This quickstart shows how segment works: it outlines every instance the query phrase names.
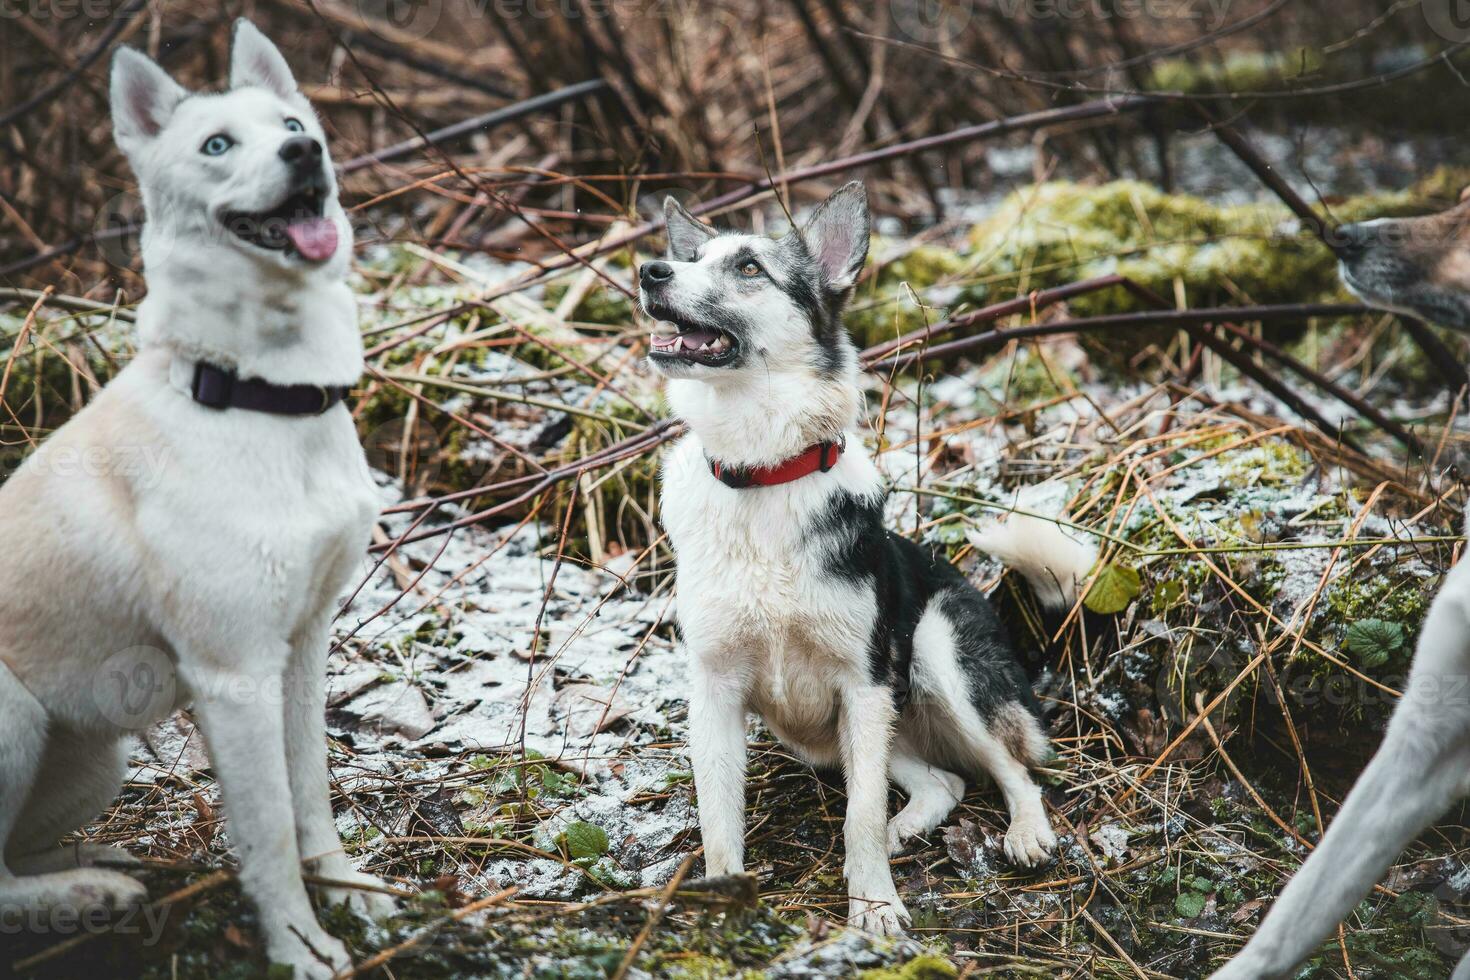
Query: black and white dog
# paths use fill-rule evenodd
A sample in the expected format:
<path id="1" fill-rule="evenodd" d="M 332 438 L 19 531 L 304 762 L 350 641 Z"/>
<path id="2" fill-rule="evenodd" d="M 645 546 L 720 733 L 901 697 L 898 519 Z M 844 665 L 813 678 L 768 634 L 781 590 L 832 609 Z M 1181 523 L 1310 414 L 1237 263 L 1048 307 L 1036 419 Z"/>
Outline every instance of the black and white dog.
<path id="1" fill-rule="evenodd" d="M 873 932 L 898 933 L 908 917 L 891 877 L 888 857 L 941 823 L 962 798 L 966 778 L 989 772 L 1003 791 L 1012 820 L 1003 845 L 1010 860 L 1028 867 L 1046 858 L 1057 842 L 1028 769 L 1052 755 L 1032 693 L 1001 623 L 984 597 L 945 561 L 882 526 L 883 481 L 855 431 L 861 407 L 857 353 L 839 317 L 867 258 L 870 222 L 864 187 L 855 181 L 828 197 L 804 228 L 780 239 L 716 232 L 667 199 L 668 260 L 647 262 L 640 270 L 641 306 L 654 321 L 650 361 L 668 380 L 670 406 L 692 429 L 665 460 L 662 518 L 678 557 L 677 616 L 695 668 L 690 703 L 690 738 L 707 870 L 712 875 L 740 872 L 743 865 L 746 712 L 756 710 L 775 734 L 813 765 L 842 767 L 848 794 L 845 834 L 850 922 Z M 1015 516 L 990 534 L 996 553 L 1025 556 L 1018 569 L 1034 580 L 1080 584 L 1094 555 L 1039 518 L 1029 525 Z M 890 779 L 909 797 L 892 821 L 887 817 Z"/>

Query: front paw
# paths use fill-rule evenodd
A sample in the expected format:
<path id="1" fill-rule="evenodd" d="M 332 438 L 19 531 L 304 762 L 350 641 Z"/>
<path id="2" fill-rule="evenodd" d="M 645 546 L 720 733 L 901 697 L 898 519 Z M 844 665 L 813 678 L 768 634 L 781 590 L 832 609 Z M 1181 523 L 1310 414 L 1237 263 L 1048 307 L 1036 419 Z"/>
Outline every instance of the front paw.
<path id="1" fill-rule="evenodd" d="M 849 905 L 848 924 L 863 931 L 881 936 L 901 936 L 910 923 L 910 917 L 896 893 L 886 899 L 868 899 L 852 896 Z"/>
<path id="2" fill-rule="evenodd" d="M 380 922 L 392 916 L 397 910 L 397 903 L 394 897 L 379 890 L 390 886 L 376 876 L 350 869 L 344 869 L 331 874 L 322 874 L 322 878 L 344 883 L 339 886 L 321 886 L 319 890 L 320 900 L 328 907 L 345 905 L 359 916 L 375 922 Z"/>
<path id="3" fill-rule="evenodd" d="M 1005 836 L 1003 847 L 1005 854 L 1011 862 L 1021 867 L 1030 868 L 1040 864 L 1050 857 L 1056 848 L 1057 838 L 1044 814 L 1037 814 L 1033 816 L 1014 819 Z"/>
<path id="4" fill-rule="evenodd" d="M 352 969 L 352 961 L 344 944 L 324 932 L 313 923 L 309 928 L 294 927 L 287 930 L 286 935 L 269 942 L 267 952 L 272 963 L 291 967 L 293 980 L 329 980 Z"/>

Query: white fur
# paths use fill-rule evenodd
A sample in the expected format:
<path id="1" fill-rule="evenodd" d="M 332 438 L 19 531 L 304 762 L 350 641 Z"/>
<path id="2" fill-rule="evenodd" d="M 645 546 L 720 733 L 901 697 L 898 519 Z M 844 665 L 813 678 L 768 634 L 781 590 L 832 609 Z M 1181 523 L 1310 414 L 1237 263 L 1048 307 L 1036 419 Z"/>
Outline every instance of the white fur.
<path id="1" fill-rule="evenodd" d="M 1351 792 L 1321 842 L 1287 886 L 1249 943 L 1231 962 L 1213 975 L 1218 980 L 1255 980 L 1290 976 L 1382 876 L 1398 853 L 1456 800 L 1470 792 L 1470 564 L 1463 561 L 1450 571 L 1426 618 L 1404 696 L 1392 715 L 1383 743 Z M 1470 979 L 1469 953 L 1454 971 L 1454 980 Z"/>
<path id="2" fill-rule="evenodd" d="M 1462 559 L 1447 575 L 1424 621 L 1404 695 L 1392 715 L 1381 746 L 1346 799 L 1324 837 L 1283 891 L 1244 950 L 1213 975 L 1214 980 L 1255 980 L 1290 976 L 1381 878 L 1399 853 L 1456 801 L 1470 793 L 1470 563 Z M 1470 955 L 1468 951 L 1454 970 L 1452 980 L 1470 980 Z M 1364 297 L 1376 306 L 1398 310 L 1376 297 Z M 1358 295 L 1344 265 L 1344 282 Z M 1465 533 L 1470 536 L 1470 518 L 1467 514 Z M 1364 223 L 1377 226 L 1387 218 Z"/>
<path id="3" fill-rule="evenodd" d="M 355 870 L 341 848 L 330 807 L 324 720 L 324 661 L 335 601 L 360 562 L 379 508 L 351 418 L 343 406 L 316 417 L 292 418 L 198 406 L 187 393 L 193 360 L 201 357 L 275 383 L 351 383 L 362 365 L 354 302 L 344 282 L 351 246 L 346 220 L 334 199 L 330 210 L 343 232 L 335 258 L 315 267 L 238 242 L 216 224 L 223 209 L 270 206 L 283 196 L 286 176 L 275 154 L 288 113 L 322 135 L 294 84 L 282 95 L 284 60 L 253 27 L 237 27 L 233 76 L 249 86 L 217 95 L 180 96 L 158 68 L 134 52 L 117 56 L 113 82 L 117 135 L 138 173 L 147 208 L 144 255 L 150 290 L 139 312 L 142 345 L 138 357 L 0 488 L 0 533 L 9 553 L 0 573 L 0 907 L 134 903 L 144 897 L 142 885 L 117 872 L 85 867 L 26 876 L 21 869 L 57 866 L 37 857 L 106 808 L 121 787 L 127 735 L 192 702 L 224 798 L 245 892 L 257 907 L 268 953 L 303 978 L 325 978 L 351 965 L 345 948 L 318 925 L 302 880 L 303 859 L 325 878 L 376 887 L 380 882 Z M 392 909 L 385 895 L 353 888 L 328 888 L 323 896 L 378 915 Z M 241 151 L 228 162 L 199 159 L 198 145 L 227 127 Z M 62 467 L 61 458 L 90 459 L 87 467 Z M 121 466 L 140 454 L 156 466 Z"/>
<path id="4" fill-rule="evenodd" d="M 995 521 L 967 531 L 967 538 L 976 547 L 1021 572 L 1044 605 L 1056 611 L 1069 609 L 1075 604 L 1097 561 L 1098 549 L 1089 541 L 1079 540 L 1066 532 L 1058 522 L 1041 515 L 1061 517 L 1061 508 L 1055 504 L 1058 488 L 1051 482 L 1024 488 L 1017 493 L 1015 505 L 1019 512 L 1012 513 L 1003 521 Z"/>

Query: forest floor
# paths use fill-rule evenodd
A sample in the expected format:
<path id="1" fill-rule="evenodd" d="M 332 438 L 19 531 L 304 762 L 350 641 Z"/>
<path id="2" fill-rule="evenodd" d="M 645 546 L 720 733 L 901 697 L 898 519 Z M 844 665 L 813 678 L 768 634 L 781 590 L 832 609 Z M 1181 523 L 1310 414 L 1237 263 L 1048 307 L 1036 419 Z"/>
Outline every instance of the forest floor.
<path id="1" fill-rule="evenodd" d="M 703 880 L 686 737 L 685 665 L 672 628 L 672 561 L 657 525 L 655 451 L 642 451 L 505 508 L 493 521 L 451 526 L 512 490 L 426 507 L 436 495 L 531 475 L 656 429 L 663 407 L 626 299 L 584 271 L 548 289 L 512 294 L 380 355 L 355 410 L 383 489 L 380 545 L 335 626 L 328 716 L 339 827 L 356 861 L 403 890 L 403 914 L 379 928 L 327 912 L 370 975 L 387 977 L 862 976 L 917 979 L 960 976 L 1201 977 L 1238 948 L 1320 833 L 1382 733 L 1434 586 L 1456 556 L 1460 488 L 1441 471 L 1459 448 L 1449 399 L 1392 317 L 1374 314 L 1308 320 L 1268 334 L 1417 432 L 1438 457 L 1414 461 L 1344 405 L 1307 391 L 1307 404 L 1363 447 L 1354 451 L 1209 353 L 1194 362 L 1179 331 L 1008 343 L 987 359 L 934 364 L 925 378 L 868 373 L 868 445 L 891 486 L 890 525 L 941 549 L 993 598 L 1027 657 L 1060 756 L 1042 775 L 1061 844 L 1056 860 L 1032 872 L 1009 867 L 999 849 L 1005 808 L 993 786 L 975 786 L 939 832 L 893 864 L 914 925 L 909 940 L 880 942 L 842 928 L 841 778 L 815 774 L 753 726 L 748 819 L 752 879 Z M 850 322 L 872 344 L 952 311 L 1118 270 L 1191 304 L 1341 298 L 1325 251 L 1259 232 L 1285 219 L 1264 205 L 1213 203 L 1125 182 L 1100 188 L 1045 184 L 918 239 L 881 241 Z M 8 961 L 21 976 L 251 977 L 267 968 L 240 894 L 208 762 L 186 711 L 142 734 L 124 798 L 86 833 L 141 856 L 159 919 L 97 935 L 21 937 Z M 1470 941 L 1470 853 L 1459 810 L 1418 841 L 1301 976 L 1437 979 Z M 1043 507 L 1060 508 L 1102 547 L 1101 571 L 1084 607 L 1061 620 L 1042 615 L 1025 585 L 967 544 L 966 527 L 1005 515 L 1023 486 L 1050 485 Z M 356 282 L 370 348 L 414 316 L 450 308 L 515 274 L 492 263 L 385 245 L 366 249 Z M 79 328 L 125 356 L 128 324 L 72 315 L 38 322 L 40 333 L 67 342 Z M 1014 322 L 1111 312 L 1127 298 L 1106 289 Z M 1344 213 L 1391 213 L 1423 198 L 1407 195 L 1340 205 Z M 602 263 L 601 272 L 626 286 L 631 256 Z M 1175 227 L 1207 230 L 1209 242 L 1173 237 Z M 29 383 L 48 384 L 39 359 Z"/>

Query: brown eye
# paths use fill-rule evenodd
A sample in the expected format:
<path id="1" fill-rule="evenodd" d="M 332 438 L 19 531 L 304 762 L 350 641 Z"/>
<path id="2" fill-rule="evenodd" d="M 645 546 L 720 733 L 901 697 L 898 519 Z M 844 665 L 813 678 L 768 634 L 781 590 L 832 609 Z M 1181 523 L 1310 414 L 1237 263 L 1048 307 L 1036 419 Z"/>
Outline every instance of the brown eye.
<path id="1" fill-rule="evenodd" d="M 763 271 L 761 266 L 756 262 L 752 260 L 747 262 L 741 266 L 739 270 L 741 274 L 747 277 L 754 277 L 760 275 Z"/>

